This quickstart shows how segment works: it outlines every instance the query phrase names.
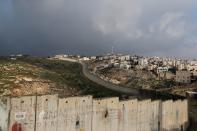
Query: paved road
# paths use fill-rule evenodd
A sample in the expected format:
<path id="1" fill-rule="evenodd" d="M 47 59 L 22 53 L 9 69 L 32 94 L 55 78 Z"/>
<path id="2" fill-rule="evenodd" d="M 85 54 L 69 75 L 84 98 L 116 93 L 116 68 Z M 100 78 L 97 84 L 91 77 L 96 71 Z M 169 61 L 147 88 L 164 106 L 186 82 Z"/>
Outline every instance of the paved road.
<path id="1" fill-rule="evenodd" d="M 65 59 L 60 59 L 63 60 L 72 62 L 76 62 L 81 64 L 82 65 L 82 69 L 83 73 L 85 76 L 86 77 L 90 80 L 102 86 L 111 90 L 119 92 L 124 94 L 138 96 L 140 95 L 139 90 L 137 89 L 126 88 L 118 85 L 112 84 L 114 83 L 108 82 L 103 80 L 97 76 L 89 72 L 88 67 L 88 63 L 84 61 L 80 61 L 68 58 L 63 58 Z"/>
<path id="2" fill-rule="evenodd" d="M 90 73 L 88 69 L 88 65 L 87 62 L 80 61 L 79 63 L 82 65 L 83 69 L 83 74 L 89 79 L 94 82 L 107 88 L 115 91 L 120 92 L 125 94 L 134 95 L 136 96 L 140 94 L 138 90 L 136 89 L 131 89 L 119 86 L 120 85 L 116 85 L 112 83 L 102 80 L 102 79 L 95 75 Z"/>

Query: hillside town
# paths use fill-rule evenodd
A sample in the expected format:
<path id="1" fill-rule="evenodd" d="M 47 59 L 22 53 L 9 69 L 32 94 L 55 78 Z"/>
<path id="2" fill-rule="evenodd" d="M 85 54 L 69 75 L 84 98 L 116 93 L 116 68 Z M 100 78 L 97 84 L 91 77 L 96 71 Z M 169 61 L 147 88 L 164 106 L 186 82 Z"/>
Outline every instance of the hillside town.
<path id="1" fill-rule="evenodd" d="M 195 85 L 197 78 L 197 60 L 191 60 L 175 58 L 159 57 L 155 56 L 151 57 L 132 55 L 115 54 L 109 53 L 109 54 L 97 56 L 63 55 L 57 55 L 53 58 L 60 59 L 66 59 L 70 58 L 75 59 L 81 61 L 87 61 L 89 66 L 88 67 L 91 73 L 96 75 L 102 79 L 109 82 L 114 83 L 112 84 L 122 85 L 134 88 L 165 90 L 169 91 L 169 89 L 174 89 L 173 91 L 178 88 L 184 89 L 184 94 L 182 90 L 179 92 L 175 92 L 185 96 L 187 91 L 191 93 L 190 91 L 195 92 L 197 89 Z"/>
<path id="2" fill-rule="evenodd" d="M 66 58 L 70 57 L 75 58 L 79 58 L 79 60 L 90 61 L 94 64 L 95 62 L 96 64 L 93 69 L 94 73 L 98 70 L 102 70 L 106 68 L 115 68 L 127 70 L 135 69 L 136 70 L 145 70 L 154 72 L 159 77 L 165 79 L 172 79 L 179 83 L 191 83 L 191 82 L 196 80 L 197 74 L 197 60 L 187 60 L 175 58 L 164 58 L 155 56 L 153 57 L 149 57 L 126 55 L 119 54 L 115 55 L 108 54 L 106 55 L 100 56 L 82 57 L 79 55 L 75 56 L 71 55 L 56 55 L 55 58 Z"/>
<path id="3" fill-rule="evenodd" d="M 105 56 L 92 57 L 88 58 L 93 62 L 98 63 L 94 68 L 94 71 L 100 70 L 111 67 L 116 68 L 127 70 L 132 70 L 130 69 L 139 70 L 143 70 L 150 71 L 157 75 L 160 79 L 172 79 L 179 83 L 188 83 L 188 84 L 195 80 L 197 75 L 197 60 L 188 60 L 167 58 L 155 57 L 157 56 L 151 57 L 144 57 L 133 55 L 135 56 L 129 55 L 120 55 L 122 54 L 115 55 L 111 55 L 109 54 Z M 88 59 L 87 58 L 83 58 L 86 59 Z"/>

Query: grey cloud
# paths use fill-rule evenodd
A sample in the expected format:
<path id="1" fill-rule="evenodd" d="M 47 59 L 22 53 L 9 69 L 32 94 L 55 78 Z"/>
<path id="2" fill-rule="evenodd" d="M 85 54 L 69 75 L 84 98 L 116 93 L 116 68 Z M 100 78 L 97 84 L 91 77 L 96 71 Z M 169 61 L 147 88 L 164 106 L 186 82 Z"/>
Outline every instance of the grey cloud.
<path id="1" fill-rule="evenodd" d="M 148 55 L 182 55 L 187 56 L 192 54 L 187 53 L 181 54 L 177 52 L 178 48 L 188 50 L 188 48 L 185 48 L 185 44 L 189 44 L 195 46 L 192 34 L 197 31 L 190 27 L 193 26 L 193 22 L 188 21 L 187 16 L 191 9 L 197 3 L 193 0 L 184 1 L 176 0 L 168 0 L 164 1 L 152 0 L 147 1 L 145 0 L 94 0 L 37 0 L 0 0 L 0 54 L 2 55 L 14 53 L 23 53 L 37 55 L 47 55 L 59 53 L 94 54 L 108 53 L 113 45 L 116 51 L 124 53 L 132 53 Z M 187 43 L 188 39 L 192 39 L 193 40 Z M 195 53 L 191 55 L 195 58 Z"/>

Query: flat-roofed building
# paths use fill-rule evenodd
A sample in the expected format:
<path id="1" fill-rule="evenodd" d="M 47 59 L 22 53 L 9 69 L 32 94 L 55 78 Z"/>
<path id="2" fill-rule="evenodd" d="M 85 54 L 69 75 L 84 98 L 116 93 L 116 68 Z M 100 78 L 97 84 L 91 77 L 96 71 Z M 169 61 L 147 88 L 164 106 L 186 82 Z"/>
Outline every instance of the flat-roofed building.
<path id="1" fill-rule="evenodd" d="M 161 73 L 168 72 L 168 67 L 158 67 L 157 70 L 157 74 Z"/>
<path id="2" fill-rule="evenodd" d="M 186 70 L 182 71 L 184 70 L 180 71 L 176 71 L 176 80 L 175 78 L 176 82 L 181 83 L 191 83 L 191 75 L 190 71 L 184 71 Z"/>

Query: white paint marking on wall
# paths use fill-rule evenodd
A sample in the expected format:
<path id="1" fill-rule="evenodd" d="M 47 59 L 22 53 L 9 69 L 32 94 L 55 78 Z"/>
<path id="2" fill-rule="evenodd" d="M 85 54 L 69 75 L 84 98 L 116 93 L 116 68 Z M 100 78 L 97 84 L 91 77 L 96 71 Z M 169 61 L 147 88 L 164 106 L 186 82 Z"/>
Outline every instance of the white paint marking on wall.
<path id="1" fill-rule="evenodd" d="M 42 111 L 39 113 L 39 121 L 42 121 L 44 117 L 45 113 L 46 112 Z"/>
<path id="2" fill-rule="evenodd" d="M 24 120 L 26 116 L 26 112 L 19 112 L 15 113 L 15 119 L 16 121 L 23 120 Z"/>

